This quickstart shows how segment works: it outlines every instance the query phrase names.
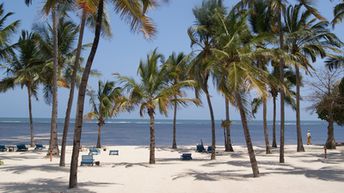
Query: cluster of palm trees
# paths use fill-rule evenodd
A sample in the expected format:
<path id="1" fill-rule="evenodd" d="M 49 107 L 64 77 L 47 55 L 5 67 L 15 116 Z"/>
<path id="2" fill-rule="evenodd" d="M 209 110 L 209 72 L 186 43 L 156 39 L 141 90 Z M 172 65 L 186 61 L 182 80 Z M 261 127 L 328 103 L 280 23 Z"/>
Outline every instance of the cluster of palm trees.
<path id="1" fill-rule="evenodd" d="M 19 39 L 14 45 L 9 42 L 19 24 L 19 20 L 6 25 L 6 21 L 13 13 L 5 14 L 2 3 L 0 7 L 0 60 L 5 61 L 3 67 L 7 73 L 0 83 L 0 91 L 3 92 L 17 85 L 26 88 L 28 93 L 31 140 L 31 145 L 34 144 L 31 97 L 37 98 L 38 87 L 43 86 L 46 101 L 52 104 L 51 131 L 49 146 L 49 153 L 59 156 L 57 133 L 57 97 L 58 87 L 68 87 L 70 91 L 63 132 L 60 166 L 65 166 L 65 147 L 74 95 L 74 88 L 78 85 L 77 104 L 69 187 L 77 187 L 77 170 L 84 112 L 84 105 L 86 94 L 90 96 L 92 111 L 85 117 L 98 119 L 98 139 L 97 146 L 101 147 L 100 134 L 106 118 L 114 116 L 123 111 L 129 111 L 138 106 L 141 116 L 146 112 L 150 119 L 150 154 L 149 163 L 155 163 L 155 133 L 154 120 L 156 111 L 166 114 L 171 105 L 174 111 L 172 148 L 177 148 L 176 135 L 176 117 L 178 105 L 184 106 L 190 102 L 199 105 L 201 93 L 205 95 L 209 111 L 211 123 L 212 147 L 211 160 L 216 158 L 215 120 L 209 87 L 211 80 L 225 99 L 226 118 L 223 123 L 225 151 L 233 151 L 230 135 L 231 121 L 229 115 L 230 104 L 239 110 L 253 174 L 256 178 L 259 174 L 258 166 L 255 156 L 247 120 L 262 103 L 266 153 L 271 153 L 267 123 L 267 101 L 271 95 L 274 104 L 273 123 L 273 136 L 272 147 L 277 147 L 276 138 L 276 98 L 280 95 L 280 163 L 284 163 L 284 103 L 294 106 L 296 113 L 297 151 L 304 151 L 300 122 L 300 89 L 302 82 L 301 69 L 310 75 L 313 70 L 312 64 L 320 57 L 328 57 L 327 63 L 335 68 L 344 64 L 341 50 L 342 42 L 329 30 L 329 22 L 324 19 L 308 0 L 298 0 L 295 6 L 284 0 L 241 0 L 230 10 L 224 6 L 223 0 L 204 0 L 201 5 L 193 8 L 196 23 L 187 30 L 193 51 L 189 54 L 172 54 L 166 60 L 156 49 L 140 62 L 138 70 L 139 81 L 115 73 L 115 78 L 120 86 L 116 86 L 115 82 L 99 82 L 98 93 L 87 89 L 88 78 L 92 73 L 92 66 L 97 50 L 101 34 L 111 35 L 106 5 L 113 5 L 115 12 L 130 25 L 132 30 L 142 32 L 146 39 L 154 36 L 156 31 L 155 26 L 146 14 L 151 8 L 158 5 L 158 0 L 46 0 L 42 10 L 47 15 L 51 15 L 51 24 L 35 25 L 31 32 L 23 31 Z M 333 26 L 342 21 L 344 13 L 343 0 L 334 9 Z M 86 25 L 94 30 L 94 38 L 91 44 L 83 46 L 83 36 Z M 81 53 L 84 47 L 91 47 L 84 68 L 79 67 L 83 60 Z M 79 12 L 80 25 L 74 24 L 69 14 Z M 188 98 L 184 88 L 192 88 L 195 92 L 195 97 Z M 253 92 L 258 97 L 251 103 L 249 97 Z M 27 5 L 31 4 L 32 0 L 24 0 Z M 78 35 L 77 45 L 74 44 Z M 253 110 L 249 110 L 251 104 Z"/>

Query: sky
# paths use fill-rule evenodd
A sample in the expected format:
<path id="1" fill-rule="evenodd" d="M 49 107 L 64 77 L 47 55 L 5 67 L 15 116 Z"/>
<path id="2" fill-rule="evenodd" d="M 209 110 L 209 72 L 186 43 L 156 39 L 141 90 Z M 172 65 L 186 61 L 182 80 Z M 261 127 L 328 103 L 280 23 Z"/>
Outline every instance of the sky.
<path id="1" fill-rule="evenodd" d="M 142 34 L 131 32 L 129 26 L 116 15 L 112 7 L 108 5 L 108 11 L 111 17 L 111 24 L 113 35 L 111 38 L 101 38 L 96 56 L 92 68 L 102 72 L 102 77 L 90 78 L 89 85 L 95 90 L 98 81 L 114 80 L 113 73 L 118 73 L 132 77 L 136 77 L 137 68 L 140 60 L 145 58 L 147 54 L 156 48 L 167 57 L 173 52 L 182 52 L 189 53 L 193 50 L 190 47 L 190 42 L 187 32 L 188 27 L 194 24 L 195 19 L 193 15 L 192 10 L 195 6 L 199 6 L 203 2 L 200 0 L 171 0 L 148 13 L 153 20 L 157 28 L 158 33 L 153 39 L 149 40 L 144 39 Z M 39 22 L 49 22 L 48 17 L 44 16 L 40 11 L 44 1 L 40 0 L 35 0 L 32 6 L 26 7 L 23 0 L 0 0 L 4 5 L 5 12 L 11 11 L 15 14 L 10 17 L 9 21 L 13 21 L 17 19 L 21 20 L 19 32 L 24 29 L 29 31 L 33 24 Z M 28 117 L 28 103 L 26 90 L 18 87 L 5 93 L 0 93 L 0 117 Z M 182 108 L 178 109 L 178 119 L 209 119 L 209 111 L 207 107 L 206 101 L 203 97 L 203 107 L 196 107 L 191 105 L 186 108 Z M 225 111 L 223 97 L 215 90 L 210 82 L 210 87 L 215 115 L 215 119 L 220 120 L 224 119 Z M 39 101 L 33 101 L 33 116 L 36 118 L 49 118 L 51 115 L 51 106 L 45 104 L 40 91 Z M 335 4 L 338 0 L 331 2 L 328 0 L 316 0 L 315 5 L 323 16 L 330 20 L 332 19 L 332 11 Z M 69 93 L 68 89 L 60 88 L 58 91 L 58 118 L 64 118 Z M 317 120 L 317 115 L 305 109 L 311 105 L 305 100 L 301 102 L 301 120 Z M 140 118 L 138 111 L 120 114 L 117 118 L 124 119 L 133 119 Z M 344 42 L 344 25 L 343 23 L 335 27 L 334 31 L 339 38 Z M 286 106 L 285 120 L 290 121 L 295 120 L 295 113 L 290 107 Z M 93 39 L 93 32 L 88 28 L 85 34 L 84 43 L 91 43 Z M 240 114 L 231 106 L 231 118 L 235 120 L 240 120 Z M 306 86 L 300 90 L 303 97 L 309 95 L 311 90 Z M 270 99 L 268 106 L 268 120 L 272 120 L 272 103 Z M 172 119 L 172 109 L 167 117 L 157 114 L 156 119 Z M 317 68 L 324 68 L 323 60 L 319 60 L 313 65 Z M 231 7 L 238 0 L 225 0 L 227 7 Z M 79 23 L 78 17 L 80 13 L 70 13 L 75 22 Z M 91 111 L 88 99 L 85 100 L 85 112 Z M 260 109 L 256 116 L 256 120 L 262 120 L 262 110 Z M 86 50 L 82 54 L 86 59 L 90 50 Z M 13 42 L 18 40 L 19 33 L 13 36 Z M 72 118 L 75 116 L 75 104 L 73 107 Z M 0 72 L 0 78 L 4 77 L 3 72 Z M 277 100 L 277 109 L 279 109 L 279 103 Z M 277 119 L 279 119 L 279 113 L 277 110 Z"/>

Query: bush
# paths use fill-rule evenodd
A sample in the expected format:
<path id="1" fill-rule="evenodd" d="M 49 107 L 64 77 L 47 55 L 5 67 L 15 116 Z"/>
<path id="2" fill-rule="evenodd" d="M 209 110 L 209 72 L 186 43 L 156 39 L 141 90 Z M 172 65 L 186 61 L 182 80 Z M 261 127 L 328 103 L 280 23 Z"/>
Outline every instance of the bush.
<path id="1" fill-rule="evenodd" d="M 0 161 L 0 165 L 3 165 L 4 163 L 1 159 Z"/>

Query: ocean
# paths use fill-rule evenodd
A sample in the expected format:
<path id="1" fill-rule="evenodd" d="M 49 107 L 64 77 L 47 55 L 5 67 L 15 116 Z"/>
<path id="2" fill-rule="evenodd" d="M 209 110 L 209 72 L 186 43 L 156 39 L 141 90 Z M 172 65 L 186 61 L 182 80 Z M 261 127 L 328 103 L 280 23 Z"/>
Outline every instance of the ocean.
<path id="1" fill-rule="evenodd" d="M 103 145 L 149 145 L 149 119 L 112 119 L 107 121 L 102 130 L 101 140 Z M 202 139 L 205 145 L 211 144 L 211 129 L 209 120 L 177 120 L 177 145 L 196 145 Z M 0 118 L 0 144 L 6 144 L 11 145 L 21 143 L 29 144 L 30 136 L 28 119 L 24 118 Z M 304 144 L 306 141 L 306 135 L 307 129 L 310 129 L 312 137 L 312 144 L 324 144 L 327 136 L 327 123 L 323 121 L 301 121 L 303 140 Z M 156 120 L 156 142 L 157 146 L 170 146 L 172 143 L 172 120 Z M 50 119 L 44 118 L 36 118 L 34 121 L 34 133 L 36 143 L 48 144 L 50 132 Z M 97 138 L 97 125 L 96 121 L 85 121 L 83 126 L 81 143 L 84 145 L 95 145 Z M 263 128 L 263 121 L 249 121 L 249 126 L 251 137 L 253 141 L 253 145 L 264 145 Z M 231 131 L 231 136 L 233 145 L 241 145 L 245 144 L 243 132 L 240 119 L 232 122 Z M 285 144 L 296 144 L 296 121 L 286 121 L 285 126 Z M 216 120 L 216 145 L 224 145 L 223 129 L 220 126 L 222 121 Z M 337 142 L 344 142 L 344 127 L 335 125 L 335 138 Z M 68 135 L 67 144 L 72 145 L 74 126 L 74 120 L 72 120 Z M 63 126 L 63 119 L 58 119 L 59 145 L 61 141 Z M 272 141 L 272 121 L 268 121 L 270 146 Z M 277 144 L 279 144 L 279 125 L 277 122 Z"/>

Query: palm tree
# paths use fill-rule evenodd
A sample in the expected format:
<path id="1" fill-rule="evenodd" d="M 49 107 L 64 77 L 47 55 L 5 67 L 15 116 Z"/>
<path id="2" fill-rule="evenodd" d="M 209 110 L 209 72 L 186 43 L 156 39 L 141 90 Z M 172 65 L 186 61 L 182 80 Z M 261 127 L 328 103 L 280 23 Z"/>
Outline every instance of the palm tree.
<path id="1" fill-rule="evenodd" d="M 164 61 L 163 56 L 157 52 L 156 48 L 151 54 L 147 55 L 146 61 L 141 60 L 138 69 L 138 75 L 140 79 L 140 82 L 136 82 L 134 79 L 122 76 L 118 76 L 118 78 L 124 85 L 124 89 L 128 90 L 129 94 L 129 98 L 130 102 L 139 106 L 140 112 L 140 116 L 144 116 L 144 112 L 148 113 L 150 120 L 150 149 L 149 164 L 155 164 L 155 113 L 158 108 L 159 112 L 165 115 L 167 115 L 168 108 L 170 104 L 181 103 L 185 103 L 185 99 L 181 98 L 182 94 L 180 90 L 182 86 L 191 85 L 191 81 L 181 81 L 177 83 L 173 84 L 169 84 L 169 80 L 166 77 L 170 71 L 166 71 L 163 67 L 159 67 L 159 63 L 163 65 Z"/>
<path id="2" fill-rule="evenodd" d="M 122 95 L 122 87 L 115 87 L 115 82 L 111 81 L 111 82 L 108 81 L 104 83 L 100 80 L 98 83 L 98 92 L 96 93 L 92 90 L 88 90 L 87 94 L 90 96 L 90 103 L 92 107 L 92 111 L 86 114 L 86 119 L 96 119 L 98 122 L 98 135 L 96 148 L 101 148 L 101 130 L 105 123 L 106 119 L 116 116 L 120 112 L 129 109 L 130 106 L 127 99 Z"/>
<path id="3" fill-rule="evenodd" d="M 299 64 L 295 65 L 296 79 L 296 117 L 297 139 L 297 152 L 305 152 L 302 141 L 302 137 L 300 121 L 300 88 L 301 84 L 300 67 L 301 67 L 307 70 L 312 67 L 309 62 L 309 58 L 312 59 L 313 64 L 316 60 L 317 56 L 324 57 L 326 56 L 326 48 L 339 47 L 340 45 L 340 40 L 332 33 L 327 29 L 328 22 L 324 21 L 317 22 L 315 18 L 311 18 L 311 12 L 307 10 L 301 13 L 301 4 L 293 6 L 289 6 L 284 16 L 285 20 L 286 41 L 286 45 L 290 53 L 296 57 Z"/>
<path id="4" fill-rule="evenodd" d="M 95 34 L 90 53 L 86 63 L 85 69 L 83 73 L 78 93 L 78 98 L 76 116 L 74 133 L 73 148 L 70 171 L 69 188 L 73 188 L 77 186 L 77 172 L 79 152 L 83 117 L 84 103 L 87 83 L 99 42 L 101 31 L 101 24 L 103 20 L 104 6 L 104 0 L 98 0 L 97 11 L 95 30 Z M 136 31 L 140 30 L 144 33 L 146 37 L 152 36 L 155 32 L 155 28 L 150 19 L 145 15 L 148 8 L 152 7 L 156 4 L 152 0 L 138 1 L 120 0 L 122 1 L 113 1 L 115 7 L 115 11 L 120 14 L 121 18 L 124 19 L 130 23 L 132 30 Z"/>
<path id="5" fill-rule="evenodd" d="M 268 0 L 267 2 L 269 6 L 270 12 L 272 13 L 271 17 L 273 21 L 272 24 L 272 31 L 279 35 L 279 48 L 283 51 L 285 48 L 284 43 L 283 20 L 283 13 L 288 4 L 288 1 L 282 0 Z M 284 108 L 285 104 L 285 94 L 284 90 L 281 85 L 279 88 L 281 106 L 280 107 L 280 152 L 279 163 L 285 163 L 284 156 L 284 139 L 285 117 L 285 112 Z M 316 17 L 321 20 L 325 20 L 319 13 L 311 4 L 314 1 L 310 0 L 298 0 L 299 3 L 308 10 Z M 234 7 L 243 9 L 245 8 L 252 9 L 252 8 L 256 0 L 242 0 Z M 279 64 L 279 80 L 282 84 L 284 82 L 284 72 L 283 74 L 285 63 L 285 58 L 280 57 Z"/>
<path id="6" fill-rule="evenodd" d="M 341 23 L 344 17 L 344 0 L 341 0 L 341 2 L 337 4 L 334 8 L 333 13 L 334 17 L 332 21 L 333 28 L 336 24 Z"/>
<path id="7" fill-rule="evenodd" d="M 225 11 L 222 0 L 204 0 L 201 6 L 193 9 L 193 12 L 196 19 L 196 24 L 188 29 L 188 33 L 191 41 L 191 46 L 194 47 L 199 48 L 198 54 L 196 56 L 193 60 L 191 68 L 191 75 L 198 85 L 196 86 L 200 89 L 205 93 L 207 101 L 210 114 L 211 122 L 212 149 L 211 156 L 212 160 L 216 158 L 215 151 L 216 153 L 215 121 L 213 109 L 211 101 L 211 97 L 209 91 L 208 85 L 208 81 L 211 76 L 213 62 L 211 61 L 212 53 L 211 49 L 214 45 L 214 41 L 213 36 L 215 32 L 216 26 L 215 16 L 218 14 L 223 15 Z"/>
<path id="8" fill-rule="evenodd" d="M 14 34 L 20 23 L 20 21 L 18 20 L 8 24 L 6 22 L 8 18 L 14 14 L 15 13 L 11 12 L 5 13 L 4 6 L 4 5 L 2 2 L 0 5 L 0 61 L 3 60 L 10 59 L 13 53 L 12 48 L 14 47 L 10 45 L 10 39 L 13 34 L 14 36 Z"/>
<path id="9" fill-rule="evenodd" d="M 270 41 L 266 41 L 266 37 L 263 41 L 257 43 L 260 48 L 266 48 L 266 43 L 272 43 L 276 40 L 272 33 L 271 24 L 272 22 L 271 15 L 268 4 L 265 1 L 259 0 L 255 1 L 252 10 L 249 11 L 249 20 L 252 27 L 252 32 L 260 36 L 268 36 L 266 35 L 272 36 Z M 269 143 L 268 131 L 267 122 L 267 97 L 260 97 L 262 98 L 257 98 L 253 101 L 254 107 L 252 112 L 253 114 L 257 111 L 258 105 L 263 104 L 263 122 L 264 136 L 266 148 L 266 154 L 271 154 L 271 149 Z M 256 63 L 257 67 L 263 69 L 261 70 L 267 71 L 267 65 L 270 59 L 262 57 L 257 60 Z"/>
<path id="10" fill-rule="evenodd" d="M 59 17 L 58 12 L 58 7 L 60 3 L 59 1 L 53 0 L 46 0 L 45 5 L 44 3 L 43 10 L 44 14 L 48 15 L 51 13 L 52 20 L 53 48 L 53 60 L 52 83 L 52 96 L 53 100 L 52 103 L 51 126 L 50 137 L 48 154 L 51 154 L 57 156 L 59 155 L 58 141 L 57 136 L 57 114 L 58 110 L 57 107 L 58 103 L 57 98 L 57 88 L 58 80 L 57 76 L 58 72 L 58 21 Z M 32 0 L 25 0 L 26 5 L 30 5 L 32 2 Z"/>
<path id="11" fill-rule="evenodd" d="M 172 53 L 164 64 L 163 63 L 163 67 L 168 73 L 168 81 L 169 79 L 171 85 L 173 86 L 179 84 L 179 82 L 184 81 L 189 79 L 189 73 L 190 61 L 190 56 L 185 54 L 181 52 L 182 53 L 176 54 L 177 53 Z M 175 101 L 173 103 L 173 111 L 174 109 L 173 118 L 173 127 L 172 125 L 173 130 L 172 145 L 172 149 L 177 149 L 176 136 L 176 127 L 177 109 L 178 105 L 177 100 L 177 96 L 178 95 L 174 96 Z M 181 104 L 186 106 L 186 103 Z"/>
<path id="12" fill-rule="evenodd" d="M 77 78 L 77 72 L 79 68 L 80 64 L 80 57 L 82 49 L 83 36 L 85 27 L 87 22 L 93 27 L 95 23 L 96 17 L 96 13 L 97 7 L 96 0 L 84 1 L 81 0 L 77 2 L 82 12 L 80 20 L 79 33 L 78 41 L 77 46 L 75 57 L 74 64 L 71 69 L 72 71 L 70 83 L 70 91 L 67 105 L 65 118 L 64 123 L 62 141 L 61 147 L 60 166 L 65 166 L 65 156 L 67 137 L 70 121 L 70 116 L 74 98 L 74 92 L 76 84 Z M 108 23 L 108 19 L 106 15 L 103 15 L 104 19 L 102 21 L 102 28 L 107 36 L 111 36 L 111 31 Z"/>
<path id="13" fill-rule="evenodd" d="M 38 43 L 38 35 L 34 33 L 30 33 L 27 31 L 22 31 L 19 39 L 15 46 L 18 56 L 14 55 L 11 61 L 6 67 L 7 77 L 0 81 L 0 91 L 4 92 L 11 88 L 13 88 L 18 85 L 22 87 L 20 88 L 26 87 L 28 95 L 29 122 L 30 134 L 30 145 L 33 147 L 35 144 L 34 135 L 34 131 L 32 113 L 32 105 L 31 101 L 33 96 L 37 99 L 37 91 L 40 80 L 42 68 L 44 67 L 44 60 L 42 60 Z"/>
<path id="14" fill-rule="evenodd" d="M 266 97 L 266 91 L 264 86 L 267 81 L 267 73 L 253 65 L 252 65 L 257 59 L 268 55 L 272 57 L 271 51 L 257 47 L 256 47 L 255 42 L 257 42 L 256 37 L 251 34 L 246 23 L 247 19 L 247 13 L 243 12 L 237 13 L 233 9 L 228 16 L 221 18 L 223 24 L 221 25 L 222 29 L 217 30 L 221 35 L 216 38 L 217 45 L 214 50 L 216 63 L 218 63 L 217 67 L 222 69 L 214 71 L 222 73 L 227 77 L 226 86 L 231 93 L 226 93 L 233 97 L 237 108 L 239 109 L 247 147 L 253 173 L 253 177 L 258 177 L 259 173 L 258 167 L 247 122 L 247 104 L 246 95 L 250 88 L 256 88 L 261 93 L 263 97 Z"/>

